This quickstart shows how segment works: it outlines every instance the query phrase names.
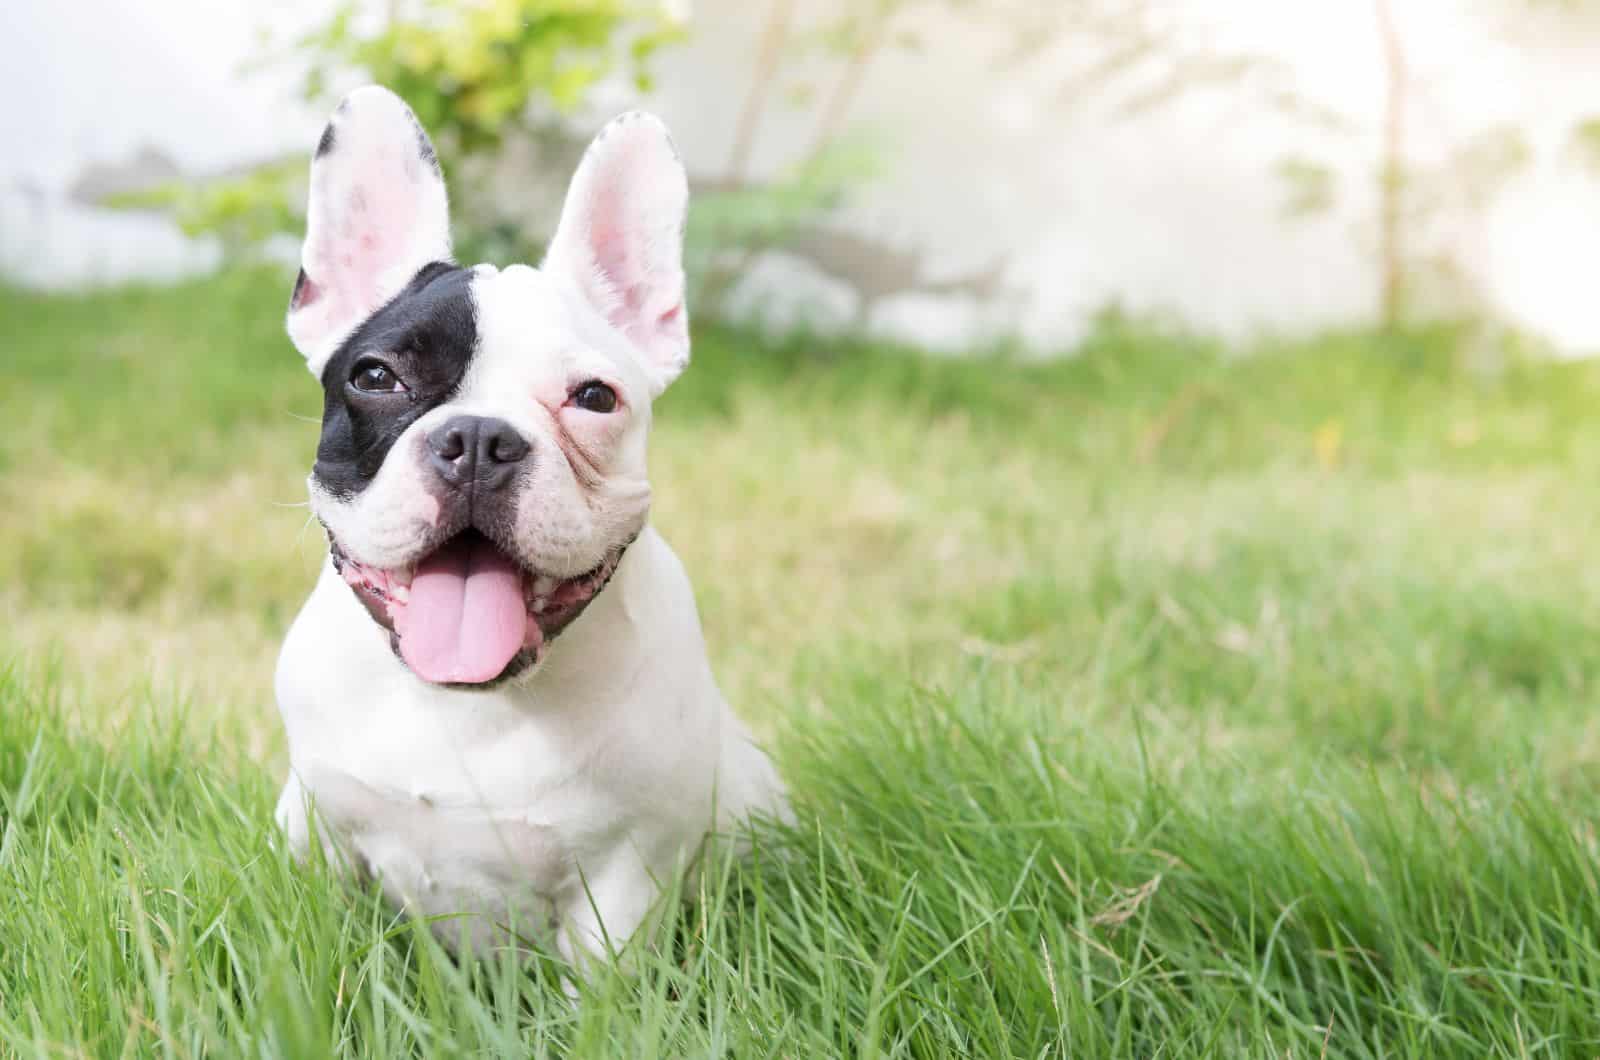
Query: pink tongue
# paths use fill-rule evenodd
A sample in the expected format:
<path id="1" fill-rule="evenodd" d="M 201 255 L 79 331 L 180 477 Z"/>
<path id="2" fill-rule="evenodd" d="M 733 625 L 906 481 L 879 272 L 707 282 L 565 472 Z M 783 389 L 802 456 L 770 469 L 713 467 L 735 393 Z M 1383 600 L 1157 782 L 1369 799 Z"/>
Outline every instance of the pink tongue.
<path id="1" fill-rule="evenodd" d="M 395 618 L 401 656 L 417 675 L 430 682 L 484 683 L 499 675 L 523 645 L 526 616 L 520 571 L 508 557 L 481 536 L 469 534 L 452 541 L 422 561 L 413 575 L 408 603 Z"/>

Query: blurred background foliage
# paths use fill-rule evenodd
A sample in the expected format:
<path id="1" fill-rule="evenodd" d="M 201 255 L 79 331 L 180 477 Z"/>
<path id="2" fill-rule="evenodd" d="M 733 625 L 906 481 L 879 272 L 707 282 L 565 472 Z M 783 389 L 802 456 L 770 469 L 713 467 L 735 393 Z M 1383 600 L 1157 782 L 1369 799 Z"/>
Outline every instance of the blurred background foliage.
<path id="1" fill-rule="evenodd" d="M 868 69 L 887 54 L 920 52 L 933 19 L 997 42 L 992 67 L 994 81 L 1034 86 L 1063 111 L 1128 122 L 1198 95 L 1317 134 L 1272 162 L 1285 225 L 1314 221 L 1356 206 L 1350 237 L 1371 262 L 1378 320 L 1383 329 L 1487 315 L 1490 301 L 1463 263 L 1465 234 L 1536 157 L 1526 131 L 1511 120 L 1463 134 L 1427 129 L 1433 147 L 1423 151 L 1417 115 L 1437 112 L 1436 87 L 1416 68 L 1390 0 L 1371 0 L 1383 72 L 1379 127 L 1305 90 L 1296 70 L 1279 58 L 1204 32 L 1157 0 L 873 0 L 838 6 L 820 21 L 797 0 L 759 0 L 763 26 L 747 82 L 729 88 L 742 97 L 721 170 L 691 173 L 696 192 L 686 251 L 698 313 L 720 316 L 730 291 L 767 251 L 782 250 L 847 284 L 858 295 L 858 328 L 880 299 L 909 292 L 955 294 L 1005 302 L 1007 260 L 934 280 L 921 253 L 863 233 L 848 216 L 859 192 L 895 169 L 893 139 L 847 129 Z M 452 186 L 458 258 L 469 261 L 538 260 L 557 210 L 562 182 L 621 84 L 648 101 L 655 58 L 690 38 L 688 8 L 639 0 L 345 0 L 308 30 L 266 45 L 254 66 L 300 70 L 299 93 L 308 102 L 329 107 L 347 87 L 370 80 L 387 84 L 407 99 L 438 144 Z M 303 225 L 306 159 L 299 153 L 216 174 L 106 195 L 102 205 L 169 213 L 187 234 L 217 236 L 227 260 L 254 258 L 271 247 L 288 254 Z M 1504 0 L 1502 14 L 1550 23 L 1556 33 L 1600 42 L 1600 4 L 1590 0 Z M 751 175 L 753 147 L 777 108 L 808 114 L 812 133 L 796 142 L 788 165 L 759 179 Z M 1600 175 L 1600 116 L 1579 118 L 1564 140 L 1563 157 L 1581 170 Z M 1353 174 L 1336 160 L 1360 136 L 1382 143 L 1375 166 Z"/>
<path id="2" fill-rule="evenodd" d="M 306 100 L 331 106 L 343 89 L 362 80 L 386 84 L 408 101 L 437 144 L 452 190 L 457 253 L 464 260 L 538 259 L 555 211 L 533 211 L 523 197 L 494 193 L 507 182 L 526 180 L 534 169 L 568 173 L 593 129 L 572 122 L 598 88 L 619 72 L 643 95 L 652 89 L 651 57 L 686 34 L 684 20 L 665 5 L 604 0 L 487 0 L 469 5 L 433 0 L 364 5 L 353 0 L 338 6 L 324 22 L 289 42 L 268 48 L 259 64 L 294 62 L 306 68 L 299 90 Z M 775 179 L 757 184 L 743 179 L 739 147 L 729 173 L 720 180 L 700 181 L 687 258 L 703 295 L 713 298 L 754 252 L 780 243 L 804 224 L 843 204 L 851 190 L 881 169 L 880 150 L 860 140 L 837 142 L 852 78 L 847 69 L 845 90 L 832 96 L 816 148 Z M 188 235 L 218 235 L 229 259 L 254 257 L 277 236 L 295 238 L 304 226 L 305 158 L 293 155 L 204 180 L 177 180 L 149 190 L 108 196 L 106 206 L 169 211 Z M 796 52 L 837 56 L 845 65 L 859 64 L 876 44 L 872 34 L 906 4 L 885 1 L 831 23 L 814 38 L 781 43 Z M 744 137 L 750 137 L 766 94 L 762 83 L 746 110 Z M 776 50 L 763 61 L 773 69 L 780 60 Z"/>
<path id="3" fill-rule="evenodd" d="M 1140 114 L 1190 92 L 1267 81 L 1267 105 L 1309 113 L 1276 67 L 1259 57 L 1218 51 L 1211 43 L 1188 41 L 1144 2 L 1093 0 L 1046 6 L 1023 0 L 866 0 L 817 25 L 798 26 L 798 0 L 769 0 L 761 42 L 722 173 L 695 176 L 696 205 L 688 235 L 687 259 L 700 309 L 715 313 L 729 288 L 763 251 L 789 246 L 859 287 L 887 284 L 884 294 L 925 286 L 916 257 L 818 228 L 820 221 L 850 204 L 852 192 L 882 175 L 892 162 L 886 141 L 843 132 L 862 81 L 872 62 L 886 51 L 917 52 L 925 43 L 918 22 L 933 8 L 969 20 L 975 31 L 999 31 L 1006 43 L 994 66 L 996 77 L 1028 67 L 1062 39 L 1083 41 L 1097 59 L 1063 71 L 1058 91 L 1063 102 L 1102 99 L 1124 114 Z M 299 90 L 305 100 L 331 107 L 343 89 L 369 79 L 390 86 L 409 102 L 438 145 L 453 192 L 458 256 L 465 260 L 537 259 L 548 235 L 525 196 L 495 195 L 507 181 L 524 182 L 540 170 L 567 173 L 593 129 L 571 121 L 619 71 L 644 95 L 652 89 L 651 58 L 661 49 L 686 39 L 687 22 L 668 5 L 604 0 L 386 0 L 382 4 L 347 0 L 309 31 L 267 46 L 255 67 L 292 64 L 305 70 Z M 169 211 L 187 235 L 217 235 L 229 260 L 255 256 L 276 237 L 297 238 L 304 225 L 305 160 L 298 154 L 204 179 L 178 179 L 153 189 L 107 196 L 106 206 Z M 776 95 L 778 105 L 814 111 L 816 128 L 796 160 L 770 179 L 750 179 L 750 152 Z M 780 74 L 799 66 L 808 72 L 777 91 Z M 945 289 L 977 286 L 980 276 L 943 283 Z"/>
<path id="4" fill-rule="evenodd" d="M 387 84 L 406 99 L 436 142 L 453 189 L 484 175 L 484 165 L 514 146 L 564 140 L 561 119 L 580 106 L 597 83 L 622 69 L 642 92 L 649 89 L 648 61 L 653 52 L 682 32 L 681 24 L 660 6 L 605 0 L 495 0 L 467 5 L 434 0 L 365 5 L 352 0 L 335 7 L 325 21 L 288 42 L 269 46 L 256 65 L 291 63 L 305 70 L 299 90 L 307 101 L 330 105 L 353 79 Z M 276 236 L 295 237 L 304 225 L 306 159 L 294 155 L 202 181 L 175 181 L 152 191 L 112 198 L 109 205 L 168 208 L 188 235 L 219 235 L 229 258 L 250 256 Z M 517 245 L 518 220 L 497 215 L 488 196 L 454 195 L 460 248 L 489 256 L 528 255 L 533 248 Z"/>

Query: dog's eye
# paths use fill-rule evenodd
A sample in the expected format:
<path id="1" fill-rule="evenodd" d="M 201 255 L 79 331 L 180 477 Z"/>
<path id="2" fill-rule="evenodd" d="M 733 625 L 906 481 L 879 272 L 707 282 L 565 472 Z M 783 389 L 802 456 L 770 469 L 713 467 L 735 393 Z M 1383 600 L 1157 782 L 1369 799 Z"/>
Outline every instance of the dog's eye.
<path id="1" fill-rule="evenodd" d="M 618 401 L 615 391 L 609 386 L 598 381 L 590 381 L 580 385 L 572 394 L 573 404 L 585 410 L 600 413 L 609 413 L 616 409 Z"/>
<path id="2" fill-rule="evenodd" d="M 370 393 L 393 393 L 404 392 L 406 388 L 395 373 L 386 365 L 373 361 L 357 363 L 351 378 L 351 384 L 358 390 Z"/>

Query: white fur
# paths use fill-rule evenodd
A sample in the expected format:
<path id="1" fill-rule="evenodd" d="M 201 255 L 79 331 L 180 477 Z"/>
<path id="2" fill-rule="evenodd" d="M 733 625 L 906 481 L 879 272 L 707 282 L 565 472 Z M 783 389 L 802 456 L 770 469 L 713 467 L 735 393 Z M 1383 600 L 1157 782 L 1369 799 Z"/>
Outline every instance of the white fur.
<path id="1" fill-rule="evenodd" d="M 570 960 L 628 940 L 660 889 L 695 854 L 708 829 L 729 830 L 754 812 L 782 813 L 782 786 L 767 757 L 728 709 L 710 672 L 686 574 L 660 535 L 648 528 L 628 551 L 611 583 L 555 642 L 528 682 L 491 691 L 455 690 L 424 684 L 405 668 L 330 564 L 288 635 L 277 670 L 276 693 L 289 738 L 291 772 L 276 813 L 297 855 L 309 851 L 308 795 L 336 848 L 379 879 L 389 898 L 418 915 L 463 914 L 437 926 L 442 939 L 475 947 L 506 940 L 505 928 L 536 943 L 553 941 Z"/>
<path id="2" fill-rule="evenodd" d="M 507 938 L 553 941 L 571 959 L 625 941 L 638 927 L 663 883 L 695 857 L 708 830 L 727 830 L 754 813 L 783 814 L 783 788 L 774 768 L 724 702 L 710 671 L 689 580 L 669 547 L 647 522 L 650 494 L 645 460 L 651 401 L 688 356 L 648 349 L 586 281 L 570 248 L 547 269 L 478 267 L 472 281 L 480 346 L 454 399 L 415 422 L 391 449 L 376 479 L 354 499 L 339 499 L 312 485 L 312 506 L 353 561 L 388 568 L 415 563 L 440 515 L 428 494 L 423 435 L 450 415 L 474 413 L 505 419 L 529 440 L 534 454 L 516 511 L 514 542 L 523 565 L 561 577 L 580 575 L 637 533 L 610 582 L 519 680 L 485 691 L 428 685 L 409 670 L 330 563 L 287 636 L 275 685 L 289 743 L 290 773 L 276 812 L 296 854 L 309 851 L 314 819 L 332 850 L 378 878 L 390 898 L 419 915 L 463 914 L 437 926 L 445 940 L 481 946 Z M 660 123 L 629 119 L 646 148 L 598 155 L 576 181 L 568 210 L 588 210 L 585 179 L 634 188 L 678 218 L 628 212 L 652 244 L 642 258 L 629 251 L 611 259 L 651 263 L 636 280 L 657 324 L 681 321 L 681 265 L 659 238 L 681 218 L 679 165 L 665 195 L 649 198 L 649 181 L 662 177 L 662 154 L 648 143 Z M 619 411 L 600 415 L 565 403 L 571 387 L 598 377 L 622 397 Z M 411 260 L 417 247 L 438 248 L 429 208 L 409 215 L 425 235 L 386 235 L 382 245 Z M 314 190 L 307 263 L 323 262 L 327 219 Z M 393 118 L 393 106 L 373 96 L 373 106 Z M 383 177 L 379 166 L 352 184 Z M 637 164 L 639 173 L 607 172 Z"/>

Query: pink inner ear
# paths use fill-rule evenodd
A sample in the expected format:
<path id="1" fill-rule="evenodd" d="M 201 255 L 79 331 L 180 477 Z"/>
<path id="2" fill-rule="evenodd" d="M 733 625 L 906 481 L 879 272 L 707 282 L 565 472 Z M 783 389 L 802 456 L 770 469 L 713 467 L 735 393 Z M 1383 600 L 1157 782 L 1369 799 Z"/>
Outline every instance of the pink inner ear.
<path id="1" fill-rule="evenodd" d="M 606 288 L 602 293 L 612 308 L 607 315 L 616 326 L 624 327 L 636 317 L 643 298 L 641 271 L 632 259 L 620 191 L 615 181 L 607 181 L 598 188 L 590 208 L 590 245 L 596 269 Z"/>
<path id="2" fill-rule="evenodd" d="M 596 204 L 596 216 L 591 229 L 591 243 L 597 268 L 608 280 L 613 281 L 621 277 L 628 266 L 628 247 L 622 230 L 612 218 L 601 213 L 599 208 L 609 204 L 602 202 Z"/>
<path id="3" fill-rule="evenodd" d="M 351 177 L 353 184 L 341 202 L 335 205 L 328 218 L 335 230 L 330 247 L 333 271 L 339 275 L 340 284 L 365 311 L 373 310 L 381 274 L 406 258 L 407 245 L 419 216 L 418 187 L 413 174 L 380 155 L 363 160 Z"/>
<path id="4" fill-rule="evenodd" d="M 299 310 L 307 307 L 319 300 L 322 294 L 321 287 L 310 279 L 307 273 L 301 269 L 291 300 L 290 310 Z"/>
<path id="5" fill-rule="evenodd" d="M 329 163 L 314 194 L 315 228 L 307 248 L 304 282 L 292 302 L 293 309 L 307 311 L 302 330 L 314 337 L 342 330 L 377 309 L 387 297 L 385 284 L 393 284 L 392 270 L 421 267 L 426 261 L 415 261 L 426 176 L 407 150 L 399 157 L 388 151 L 374 151 L 356 159 L 340 159 Z"/>
<path id="6" fill-rule="evenodd" d="M 661 330 L 670 326 L 681 313 L 681 301 L 653 320 L 648 314 L 652 285 L 661 279 L 653 275 L 647 256 L 649 252 L 649 234 L 642 230 L 648 219 L 631 216 L 622 180 L 612 179 L 598 183 L 589 207 L 589 244 L 596 272 L 603 286 L 598 300 L 608 308 L 606 315 L 614 325 L 648 348 L 657 338 Z"/>

